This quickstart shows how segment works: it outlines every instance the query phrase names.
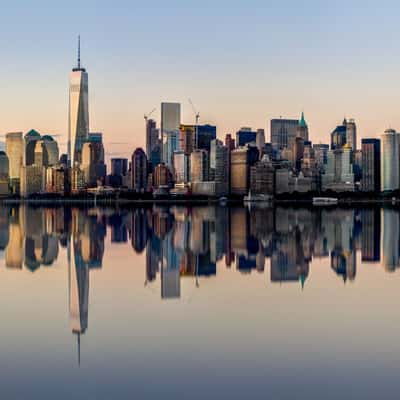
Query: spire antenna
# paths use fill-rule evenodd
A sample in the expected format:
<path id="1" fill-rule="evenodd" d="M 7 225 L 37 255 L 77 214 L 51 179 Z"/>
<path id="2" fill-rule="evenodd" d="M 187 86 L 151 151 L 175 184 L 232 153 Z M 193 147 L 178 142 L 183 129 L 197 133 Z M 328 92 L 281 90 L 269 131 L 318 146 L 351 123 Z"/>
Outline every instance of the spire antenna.
<path id="1" fill-rule="evenodd" d="M 78 35 L 78 66 L 77 64 L 79 70 L 81 67 L 80 51 L 80 35 Z"/>

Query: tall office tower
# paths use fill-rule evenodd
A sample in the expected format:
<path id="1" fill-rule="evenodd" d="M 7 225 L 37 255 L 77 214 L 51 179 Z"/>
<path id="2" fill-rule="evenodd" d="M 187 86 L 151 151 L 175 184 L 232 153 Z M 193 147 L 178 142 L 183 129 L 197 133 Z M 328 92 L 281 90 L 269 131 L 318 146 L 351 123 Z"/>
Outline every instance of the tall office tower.
<path id="1" fill-rule="evenodd" d="M 98 181 L 103 181 L 106 175 L 106 166 L 104 162 L 104 148 L 102 143 L 98 137 L 89 135 L 88 141 L 83 144 L 82 151 L 81 168 L 83 172 L 84 176 L 85 184 L 89 187 L 93 187 L 97 186 Z"/>
<path id="2" fill-rule="evenodd" d="M 230 189 L 232 194 L 237 195 L 245 195 L 248 193 L 250 185 L 250 170 L 251 166 L 255 164 L 258 160 L 259 155 L 258 150 L 255 146 L 246 146 L 244 147 L 240 147 L 232 151 L 230 155 Z"/>
<path id="3" fill-rule="evenodd" d="M 272 163 L 267 155 L 264 155 L 260 161 L 259 161 L 251 167 L 250 176 L 250 188 L 252 193 L 274 195 L 274 180 L 275 170 Z"/>
<path id="4" fill-rule="evenodd" d="M 207 150 L 209 153 L 210 149 L 210 145 L 212 140 L 216 139 L 216 126 L 214 126 L 206 124 L 207 125 L 198 125 L 197 128 L 197 132 L 196 147 L 199 149 Z"/>
<path id="5" fill-rule="evenodd" d="M 44 149 L 44 154 L 45 156 L 44 161 L 44 165 L 48 166 L 52 166 L 57 164 L 59 160 L 59 150 L 57 141 L 55 141 L 53 137 L 49 135 L 44 135 L 41 140 L 42 140 Z"/>
<path id="6" fill-rule="evenodd" d="M 270 135 L 271 133 L 271 142 L 274 149 L 280 149 L 287 148 L 291 142 L 292 142 L 296 136 L 299 123 L 298 119 L 285 119 L 279 118 L 281 119 L 272 119 L 271 122 Z"/>
<path id="7" fill-rule="evenodd" d="M 365 192 L 380 192 L 381 184 L 380 180 L 381 176 L 380 165 L 380 157 L 381 147 L 379 139 L 362 139 L 362 186 L 362 190 Z"/>
<path id="8" fill-rule="evenodd" d="M 23 165 L 30 165 L 34 164 L 34 159 L 36 142 L 41 139 L 41 135 L 35 130 L 31 129 L 33 130 L 31 130 L 25 134 L 24 139 L 23 163 Z"/>
<path id="9" fill-rule="evenodd" d="M 235 149 L 235 139 L 233 139 L 231 134 L 226 134 L 225 139 L 225 146 L 227 147 L 229 151 L 233 151 L 231 150 Z"/>
<path id="10" fill-rule="evenodd" d="M 293 166 L 298 172 L 301 168 L 301 163 L 303 158 L 304 150 L 304 139 L 301 137 L 296 137 L 294 142 L 293 151 L 292 149 L 293 158 L 292 160 Z"/>
<path id="11" fill-rule="evenodd" d="M 187 156 L 191 156 L 190 155 L 196 147 L 196 127 L 193 125 L 181 124 L 180 127 L 180 137 L 179 135 L 180 148 Z"/>
<path id="12" fill-rule="evenodd" d="M 331 134 L 331 149 L 333 150 L 342 148 L 345 145 L 347 141 L 347 122 L 345 118 L 341 126 L 339 124 Z"/>
<path id="13" fill-rule="evenodd" d="M 6 153 L 9 159 L 9 172 L 10 182 L 11 188 L 13 193 L 18 193 L 19 189 L 20 178 L 23 156 L 23 145 L 22 132 L 16 132 L 12 133 L 6 133 Z"/>
<path id="14" fill-rule="evenodd" d="M 173 165 L 173 155 L 174 151 L 179 150 L 179 132 L 181 116 L 181 107 L 179 103 L 170 103 L 163 102 L 161 105 L 161 129 L 162 151 L 162 160 L 172 171 Z"/>
<path id="15" fill-rule="evenodd" d="M 201 149 L 197 149 L 191 153 L 190 160 L 190 178 L 191 182 L 201 182 L 208 181 L 208 176 L 209 176 L 208 172 L 209 166 L 208 154 L 206 150 Z"/>
<path id="16" fill-rule="evenodd" d="M 70 75 L 69 106 L 69 125 L 68 148 L 68 152 L 69 160 L 72 166 L 81 162 L 81 154 L 83 143 L 87 140 L 89 132 L 89 121 L 88 98 L 88 75 L 85 69 L 81 67 L 80 52 L 80 39 L 79 37 L 78 48 L 78 57 L 77 66 L 72 71 Z"/>
<path id="17" fill-rule="evenodd" d="M 7 154 L 3 151 L 0 151 L 0 195 L 5 195 L 9 193 L 9 162 Z"/>
<path id="18" fill-rule="evenodd" d="M 164 164 L 161 164 L 157 165 L 154 171 L 153 180 L 154 187 L 158 188 L 161 186 L 169 186 L 170 180 L 170 172 L 168 166 Z"/>
<path id="19" fill-rule="evenodd" d="M 243 127 L 237 132 L 236 133 L 236 140 L 237 146 L 244 146 L 249 143 L 256 143 L 257 134 L 258 133 L 254 131 L 249 127 Z"/>
<path id="20" fill-rule="evenodd" d="M 313 147 L 315 154 L 316 167 L 321 171 L 323 171 L 327 162 L 327 156 L 329 148 L 329 144 L 323 144 L 319 143 L 321 144 L 314 144 Z"/>
<path id="21" fill-rule="evenodd" d="M 146 154 L 149 159 L 150 159 L 153 148 L 157 145 L 158 137 L 158 133 L 159 133 L 156 126 L 156 121 L 152 119 L 147 119 L 146 122 Z"/>
<path id="22" fill-rule="evenodd" d="M 256 144 L 260 154 L 260 157 L 262 157 L 265 145 L 265 133 L 264 129 L 257 129 L 256 138 Z"/>
<path id="23" fill-rule="evenodd" d="M 147 186 L 147 175 L 148 177 L 147 159 L 146 154 L 142 148 L 137 148 L 134 152 L 132 156 L 131 164 L 132 182 L 132 188 L 137 192 L 145 191 Z"/>
<path id="24" fill-rule="evenodd" d="M 356 125 L 354 119 L 350 119 L 345 123 L 346 129 L 346 144 L 348 144 L 352 149 L 354 152 L 357 148 L 357 132 Z"/>
<path id="25" fill-rule="evenodd" d="M 352 158 L 352 151 L 350 146 L 346 145 L 341 149 L 329 150 L 327 156 L 328 160 L 326 165 L 325 172 L 322 176 L 322 186 L 323 190 L 346 191 L 354 191 L 354 178 Z"/>
<path id="26" fill-rule="evenodd" d="M 400 185 L 399 178 L 399 134 L 395 130 L 389 129 L 382 134 L 381 139 L 381 151 L 380 155 L 381 169 L 381 191 L 390 191 L 399 189 Z"/>
<path id="27" fill-rule="evenodd" d="M 111 174 L 114 175 L 125 176 L 127 172 L 128 164 L 128 160 L 125 158 L 112 158 L 111 161 Z"/>
<path id="28" fill-rule="evenodd" d="M 33 165 L 42 166 L 49 167 L 47 166 L 52 166 L 58 163 L 59 155 L 58 145 L 56 141 L 49 135 L 45 135 L 40 139 L 36 141 L 31 141 L 29 144 L 30 147 L 32 143 L 35 143 L 34 152 L 34 162 L 26 165 L 27 166 Z"/>
<path id="29" fill-rule="evenodd" d="M 174 173 L 175 183 L 180 184 L 189 182 L 189 177 L 190 173 L 189 168 L 189 158 L 190 156 L 186 154 L 183 150 L 179 150 L 174 152 L 173 158 L 174 168 Z"/>
<path id="30" fill-rule="evenodd" d="M 302 112 L 301 117 L 300 121 L 299 119 L 296 135 L 297 137 L 301 137 L 304 141 L 308 141 L 309 139 L 309 133 L 308 126 L 305 120 L 304 116 L 304 112 Z"/>
<path id="31" fill-rule="evenodd" d="M 209 179 L 219 184 L 225 183 L 226 184 L 228 183 L 229 177 L 229 159 L 228 150 L 227 146 L 224 146 L 223 142 L 217 139 L 216 139 L 211 142 L 210 156 L 210 160 Z M 227 189 L 227 185 L 225 185 L 226 187 L 222 188 L 226 191 Z"/>
<path id="32" fill-rule="evenodd" d="M 216 195 L 224 195 L 228 193 L 229 189 L 229 172 L 230 168 L 229 157 L 229 152 L 227 147 L 222 144 L 220 141 L 215 147 L 215 163 L 213 160 L 213 165 L 212 170 L 213 178 L 216 184 Z M 216 138 L 215 142 L 218 140 Z"/>

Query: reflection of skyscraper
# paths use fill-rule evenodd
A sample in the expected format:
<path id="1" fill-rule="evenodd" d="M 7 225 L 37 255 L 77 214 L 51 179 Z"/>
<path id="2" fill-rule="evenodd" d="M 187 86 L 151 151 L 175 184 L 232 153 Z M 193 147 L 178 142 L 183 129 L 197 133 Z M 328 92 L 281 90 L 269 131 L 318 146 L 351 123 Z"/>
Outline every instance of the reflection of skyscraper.
<path id="1" fill-rule="evenodd" d="M 180 298 L 180 280 L 179 259 L 175 249 L 172 242 L 172 235 L 173 234 L 169 233 L 162 243 L 162 254 L 161 277 L 161 297 L 165 299 Z"/>
<path id="2" fill-rule="evenodd" d="M 383 212 L 383 249 L 382 247 L 383 255 L 383 265 L 387 271 L 394 271 L 399 265 L 399 215 L 395 210 L 384 208 L 382 212 Z"/>
<path id="3" fill-rule="evenodd" d="M 364 209 L 361 211 L 362 227 L 362 262 L 380 262 L 380 250 L 381 220 L 380 210 L 377 208 L 373 208 L 371 209 Z"/>
<path id="4" fill-rule="evenodd" d="M 136 209 L 132 211 L 132 217 L 131 226 L 132 228 L 131 241 L 133 249 L 138 253 L 141 253 L 146 248 L 147 236 L 147 220 L 146 215 L 144 209 Z"/>
<path id="5" fill-rule="evenodd" d="M 5 263 L 7 268 L 13 268 L 22 269 L 23 258 L 23 254 L 22 245 L 23 237 L 20 226 L 19 221 L 19 214 L 17 209 L 12 209 L 11 213 L 9 229 L 9 237 L 10 239 L 7 246 L 5 256 Z"/>
<path id="6" fill-rule="evenodd" d="M 73 167 L 75 163 L 81 163 L 81 154 L 83 143 L 87 140 L 89 132 L 88 90 L 88 75 L 85 69 L 81 67 L 80 56 L 80 41 L 79 41 L 77 66 L 73 69 L 70 78 L 69 109 L 69 128 L 68 157 Z"/>
<path id="7" fill-rule="evenodd" d="M 83 261 L 80 253 L 76 249 L 76 244 L 72 238 L 73 242 L 69 244 L 72 248 L 72 255 L 69 253 L 69 314 L 70 326 L 73 333 L 77 335 L 78 347 L 78 362 L 80 365 L 80 335 L 84 333 L 88 326 L 89 287 L 89 268 Z"/>

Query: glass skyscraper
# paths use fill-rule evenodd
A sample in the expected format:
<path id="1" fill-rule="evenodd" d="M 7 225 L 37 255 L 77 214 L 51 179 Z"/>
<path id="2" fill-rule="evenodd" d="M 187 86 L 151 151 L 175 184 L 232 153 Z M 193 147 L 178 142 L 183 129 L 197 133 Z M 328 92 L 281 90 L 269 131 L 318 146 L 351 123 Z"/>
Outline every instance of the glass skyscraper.
<path id="1" fill-rule="evenodd" d="M 79 41 L 78 52 L 78 62 L 77 67 L 72 70 L 70 77 L 69 104 L 69 129 L 68 152 L 68 157 L 72 167 L 73 166 L 81 161 L 81 154 L 83 143 L 87 140 L 89 132 L 88 92 L 88 75 L 85 69 L 81 67 L 80 58 L 80 43 Z"/>
<path id="2" fill-rule="evenodd" d="M 181 114 L 181 108 L 179 103 L 161 103 L 161 124 L 162 146 L 162 161 L 172 169 L 173 165 L 173 155 L 174 151 L 179 150 L 179 133 Z"/>

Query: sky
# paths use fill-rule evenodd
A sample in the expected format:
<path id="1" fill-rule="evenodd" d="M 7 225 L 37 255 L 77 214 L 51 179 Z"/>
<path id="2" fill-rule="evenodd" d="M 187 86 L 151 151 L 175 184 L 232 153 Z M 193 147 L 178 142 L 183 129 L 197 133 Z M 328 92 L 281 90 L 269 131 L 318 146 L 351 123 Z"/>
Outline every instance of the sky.
<path id="1" fill-rule="evenodd" d="M 144 122 L 143 115 L 156 108 L 153 117 L 159 122 L 161 101 L 177 101 L 182 103 L 182 123 L 194 123 L 194 113 L 187 99 L 192 100 L 200 114 L 200 123 L 216 124 L 219 137 L 235 132 L 242 126 L 265 129 L 269 140 L 269 120 L 278 116 L 298 118 L 303 110 L 309 125 L 311 141 L 328 143 L 330 132 L 346 117 L 356 119 L 359 137 L 377 137 L 388 127 L 400 129 L 399 102 L 400 30 L 399 26 L 400 3 L 393 1 L 289 1 L 227 0 L 179 1 L 91 0 L 58 2 L 47 0 L 3 2 L 0 15 L 0 135 L 12 131 L 27 131 L 33 127 L 42 133 L 56 134 L 63 151 L 67 140 L 68 118 L 68 76 L 76 61 L 77 35 L 82 37 L 82 63 L 89 73 L 90 131 L 102 132 L 108 157 L 129 156 L 137 146 L 145 146 Z"/>

